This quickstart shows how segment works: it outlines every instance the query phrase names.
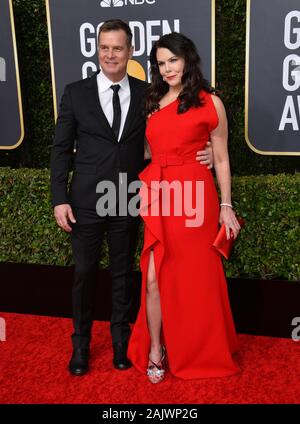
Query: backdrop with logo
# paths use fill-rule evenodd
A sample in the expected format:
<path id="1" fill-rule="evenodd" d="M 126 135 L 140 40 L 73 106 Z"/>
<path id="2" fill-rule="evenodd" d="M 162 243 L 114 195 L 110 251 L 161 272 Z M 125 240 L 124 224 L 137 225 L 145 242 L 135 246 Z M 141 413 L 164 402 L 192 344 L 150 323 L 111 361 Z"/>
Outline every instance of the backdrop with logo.
<path id="1" fill-rule="evenodd" d="M 19 77 L 14 25 L 13 11 L 12 6 L 12 0 L 0 0 L 0 87 L 0 127 L 1 131 L 0 144 L 0 149 L 12 149 L 17 147 L 22 141 L 24 137 L 24 130 L 21 95 Z"/>
<path id="2" fill-rule="evenodd" d="M 271 155 L 300 155 L 300 21 L 300 0 L 248 0 L 247 11 L 247 44 L 245 126 L 246 141 L 251 149 L 260 154 Z"/>
<path id="3" fill-rule="evenodd" d="M 182 32 L 194 41 L 199 51 L 202 61 L 202 68 L 205 76 L 214 86 L 215 82 L 214 60 L 215 8 L 214 0 L 171 0 L 118 0 L 66 0 L 46 0 L 51 62 L 55 118 L 63 91 L 66 84 L 89 76 L 98 69 L 97 48 L 97 35 L 100 25 L 107 19 L 118 18 L 128 22 L 133 32 L 133 42 L 135 49 L 133 60 L 129 62 L 128 73 L 142 79 L 149 80 L 148 70 L 149 66 L 148 59 L 153 43 L 162 35 L 173 31 Z"/>

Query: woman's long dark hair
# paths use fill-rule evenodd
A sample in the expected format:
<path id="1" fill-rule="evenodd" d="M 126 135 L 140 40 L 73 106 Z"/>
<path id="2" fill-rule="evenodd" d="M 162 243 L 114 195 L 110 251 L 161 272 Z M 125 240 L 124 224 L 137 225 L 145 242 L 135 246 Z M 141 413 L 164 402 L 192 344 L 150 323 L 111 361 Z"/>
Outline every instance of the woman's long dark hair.
<path id="1" fill-rule="evenodd" d="M 160 74 L 157 59 L 157 52 L 158 48 L 165 48 L 169 50 L 175 55 L 184 59 L 185 63 L 182 79 L 182 90 L 178 97 L 180 102 L 178 108 L 178 113 L 184 113 L 191 107 L 198 107 L 202 105 L 199 95 L 200 90 L 203 89 L 208 92 L 213 92 L 215 91 L 204 77 L 200 68 L 201 61 L 195 45 L 189 38 L 180 33 L 172 32 L 161 37 L 153 46 L 150 54 L 151 74 L 152 81 L 147 91 L 145 102 L 145 112 L 147 116 L 155 111 L 159 109 L 159 100 L 169 91 L 169 86 L 162 78 Z"/>

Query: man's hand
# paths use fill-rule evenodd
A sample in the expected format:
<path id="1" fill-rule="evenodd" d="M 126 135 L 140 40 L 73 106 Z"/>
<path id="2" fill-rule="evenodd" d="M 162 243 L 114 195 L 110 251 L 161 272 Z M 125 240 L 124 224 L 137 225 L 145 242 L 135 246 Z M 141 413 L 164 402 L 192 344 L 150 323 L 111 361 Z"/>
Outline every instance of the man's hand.
<path id="1" fill-rule="evenodd" d="M 205 150 L 197 151 L 196 158 L 202 165 L 207 165 L 207 168 L 210 169 L 213 167 L 213 153 L 210 140 L 208 141 L 206 145 L 206 146 Z"/>
<path id="2" fill-rule="evenodd" d="M 76 223 L 71 207 L 69 204 L 62 204 L 54 207 L 54 215 L 57 223 L 59 227 L 60 227 L 67 232 L 71 232 L 73 230 L 72 229 L 69 224 L 69 221 L 73 223 Z"/>

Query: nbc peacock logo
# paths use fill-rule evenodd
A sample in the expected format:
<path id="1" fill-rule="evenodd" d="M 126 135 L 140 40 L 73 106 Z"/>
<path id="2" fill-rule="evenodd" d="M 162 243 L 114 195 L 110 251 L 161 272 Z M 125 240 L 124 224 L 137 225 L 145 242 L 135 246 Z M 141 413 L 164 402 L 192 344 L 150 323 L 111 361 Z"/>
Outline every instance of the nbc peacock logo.
<path id="1" fill-rule="evenodd" d="M 147 5 L 145 4 L 152 5 L 157 1 L 155 0 L 101 0 L 100 2 L 100 6 L 106 8 L 117 7 L 130 6 L 128 5 L 134 6 Z"/>
<path id="2" fill-rule="evenodd" d="M 124 6 L 124 4 L 123 0 L 103 0 L 100 2 L 100 6 L 103 7 L 120 7 Z"/>

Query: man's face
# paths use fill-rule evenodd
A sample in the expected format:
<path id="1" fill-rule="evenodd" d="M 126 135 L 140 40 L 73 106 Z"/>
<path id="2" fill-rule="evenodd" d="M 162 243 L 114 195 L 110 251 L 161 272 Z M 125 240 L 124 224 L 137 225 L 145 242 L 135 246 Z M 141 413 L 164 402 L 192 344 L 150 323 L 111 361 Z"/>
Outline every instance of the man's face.
<path id="1" fill-rule="evenodd" d="M 126 73 L 128 60 L 132 58 L 133 48 L 128 46 L 127 41 L 127 36 L 124 30 L 114 30 L 112 31 L 104 32 L 100 33 L 98 49 L 98 53 L 99 63 L 102 70 L 105 75 L 113 82 L 118 82 L 124 77 Z"/>

